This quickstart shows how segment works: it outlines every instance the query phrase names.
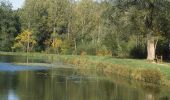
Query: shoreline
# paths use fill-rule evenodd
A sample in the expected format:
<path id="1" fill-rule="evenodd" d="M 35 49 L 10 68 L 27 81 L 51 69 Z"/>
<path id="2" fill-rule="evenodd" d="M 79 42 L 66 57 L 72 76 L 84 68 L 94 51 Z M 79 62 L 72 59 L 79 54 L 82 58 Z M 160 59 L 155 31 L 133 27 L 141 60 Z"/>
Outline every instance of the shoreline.
<path id="1" fill-rule="evenodd" d="M 149 63 L 145 60 L 129 59 L 122 59 L 114 58 L 106 56 L 98 56 L 82 55 L 84 56 L 78 55 L 63 55 L 51 54 L 33 53 L 22 53 L 4 52 L 0 52 L 0 55 L 19 56 L 24 56 L 31 57 L 42 58 L 46 57 L 47 59 L 51 59 L 51 58 L 55 61 L 59 59 L 61 61 L 65 64 L 71 64 L 75 66 L 76 68 L 81 69 L 94 69 L 97 71 L 104 73 L 110 74 L 110 77 L 112 74 L 116 75 L 130 79 L 148 83 L 150 83 L 165 86 L 170 86 L 170 80 L 168 79 L 170 74 L 170 73 L 167 72 L 170 71 L 170 67 L 167 66 L 167 64 L 159 64 Z"/>

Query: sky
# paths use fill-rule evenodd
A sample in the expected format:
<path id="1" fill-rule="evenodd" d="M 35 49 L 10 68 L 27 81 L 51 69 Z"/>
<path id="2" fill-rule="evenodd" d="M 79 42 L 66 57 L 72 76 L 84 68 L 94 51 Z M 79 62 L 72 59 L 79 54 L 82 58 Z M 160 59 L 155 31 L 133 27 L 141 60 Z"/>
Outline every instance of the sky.
<path id="1" fill-rule="evenodd" d="M 21 8 L 24 3 L 25 0 L 7 0 L 12 3 L 13 9 L 15 10 L 19 8 Z"/>

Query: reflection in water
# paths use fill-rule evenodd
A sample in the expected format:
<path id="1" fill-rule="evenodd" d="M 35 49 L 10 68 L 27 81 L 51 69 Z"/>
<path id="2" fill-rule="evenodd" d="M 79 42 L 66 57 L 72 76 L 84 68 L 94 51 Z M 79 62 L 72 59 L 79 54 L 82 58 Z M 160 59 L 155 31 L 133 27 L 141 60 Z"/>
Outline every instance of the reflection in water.
<path id="1" fill-rule="evenodd" d="M 75 75 L 74 70 L 70 69 L 53 69 L 53 74 L 51 70 L 43 71 L 45 70 L 39 71 L 27 71 L 11 73 L 5 72 L 0 72 L 0 95 L 1 99 L 0 100 L 160 100 L 168 100 L 170 91 L 167 94 L 163 92 L 155 93 L 157 92 L 146 91 L 141 87 L 136 87 L 132 85 L 128 85 L 128 83 L 122 83 L 122 82 L 118 80 L 117 79 L 115 83 L 115 80 L 105 79 L 97 77 L 83 76 L 77 73 Z"/>
<path id="2" fill-rule="evenodd" d="M 9 90 L 8 97 L 8 99 L 6 100 L 19 100 L 18 96 L 17 96 L 13 90 Z"/>
<path id="3" fill-rule="evenodd" d="M 86 73 L 84 74 L 77 70 L 68 68 L 57 68 L 59 69 L 37 70 L 31 70 L 23 71 L 23 70 L 15 72 L 5 71 L 0 71 L 0 100 L 169 100 L 170 96 L 169 97 L 170 91 L 168 88 L 163 88 L 155 86 L 150 86 L 131 81 L 127 81 L 118 77 L 100 77 L 93 73 L 94 74 Z"/>

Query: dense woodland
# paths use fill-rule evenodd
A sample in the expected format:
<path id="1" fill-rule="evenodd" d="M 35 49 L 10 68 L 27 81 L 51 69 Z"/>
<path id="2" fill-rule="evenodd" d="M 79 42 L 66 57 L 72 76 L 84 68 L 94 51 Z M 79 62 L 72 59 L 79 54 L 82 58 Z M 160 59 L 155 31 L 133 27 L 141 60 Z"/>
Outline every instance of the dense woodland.
<path id="1" fill-rule="evenodd" d="M 27 52 L 41 52 L 61 54 L 77 54 L 100 55 L 111 55 L 115 57 L 124 58 L 146 58 L 149 60 L 153 60 L 155 57 L 155 55 L 163 55 L 164 59 L 170 59 L 170 0 L 25 0 L 25 3 L 21 9 L 16 10 L 12 10 L 12 5 L 8 2 L 0 2 L 0 51 Z"/>

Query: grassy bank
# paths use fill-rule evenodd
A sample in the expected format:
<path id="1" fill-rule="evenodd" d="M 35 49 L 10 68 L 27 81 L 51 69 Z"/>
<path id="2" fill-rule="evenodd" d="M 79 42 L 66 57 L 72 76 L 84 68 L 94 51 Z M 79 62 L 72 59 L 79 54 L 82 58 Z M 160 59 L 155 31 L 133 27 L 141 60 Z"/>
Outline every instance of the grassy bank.
<path id="1" fill-rule="evenodd" d="M 160 84 L 165 85 L 169 85 L 170 87 L 170 66 L 168 63 L 164 63 L 160 64 L 147 62 L 146 60 L 128 59 L 120 59 L 114 58 L 107 56 L 92 56 L 84 55 L 86 56 L 67 55 L 55 55 L 51 54 L 35 53 L 14 53 L 0 52 L 0 55 L 8 55 L 23 56 L 27 56 L 41 58 L 45 58 L 50 59 L 52 56 L 55 60 L 57 59 L 61 59 L 64 63 L 71 64 L 75 65 L 77 68 L 82 69 L 94 69 L 98 71 L 106 73 L 111 75 L 114 74 L 128 78 L 146 82 L 149 83 Z"/>
<path id="2" fill-rule="evenodd" d="M 119 59 L 110 57 L 94 56 L 61 56 L 61 57 L 65 63 L 70 63 L 77 66 L 78 68 L 82 69 L 86 69 L 93 68 L 99 71 L 109 74 L 114 74 L 125 77 L 131 79 L 133 79 L 149 83 L 159 84 L 166 85 L 170 85 L 169 78 L 170 80 L 170 68 L 168 63 L 164 63 L 160 64 L 147 62 L 146 60 L 128 59 Z"/>

